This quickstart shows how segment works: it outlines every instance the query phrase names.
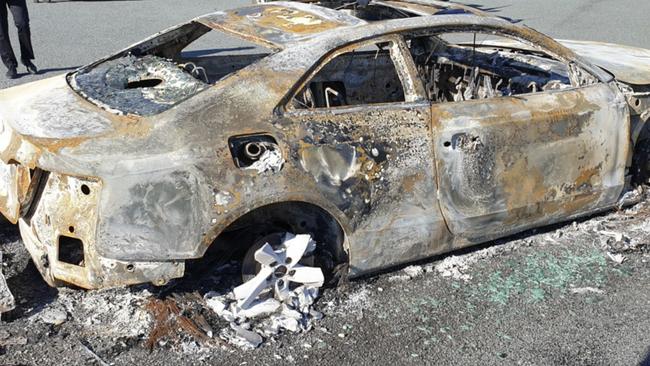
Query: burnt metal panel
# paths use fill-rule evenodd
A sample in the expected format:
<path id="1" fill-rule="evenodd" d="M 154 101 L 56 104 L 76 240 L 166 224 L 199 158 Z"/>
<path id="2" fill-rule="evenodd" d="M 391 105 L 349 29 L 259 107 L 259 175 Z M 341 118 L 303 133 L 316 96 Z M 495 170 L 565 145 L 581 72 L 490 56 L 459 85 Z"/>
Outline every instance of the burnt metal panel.
<path id="1" fill-rule="evenodd" d="M 607 84 L 598 84 L 584 88 L 481 100 L 433 105 L 434 143 L 439 176 L 441 206 L 452 232 L 470 242 L 479 242 L 489 238 L 510 234 L 533 226 L 547 224 L 576 215 L 585 214 L 613 205 L 623 189 L 625 181 L 624 176 L 629 143 L 629 116 L 623 97 Z"/>
<path id="2" fill-rule="evenodd" d="M 277 47 L 282 47 L 287 43 L 293 42 L 342 27 L 365 24 L 365 21 L 340 12 L 322 7 L 296 2 L 275 2 L 264 4 L 260 4 L 207 15 L 197 20 L 209 27 L 218 28 L 241 36 L 252 41 L 268 44 Z"/>
<path id="3" fill-rule="evenodd" d="M 353 276 L 432 255 L 451 248 L 451 239 L 438 205 L 436 195 L 435 170 L 431 140 L 429 103 L 396 103 L 381 105 L 301 111 L 289 114 L 288 118 L 299 124 L 302 134 L 298 147 L 298 155 L 303 170 L 311 175 L 316 189 L 346 215 L 348 226 L 347 234 L 350 245 L 350 269 Z"/>

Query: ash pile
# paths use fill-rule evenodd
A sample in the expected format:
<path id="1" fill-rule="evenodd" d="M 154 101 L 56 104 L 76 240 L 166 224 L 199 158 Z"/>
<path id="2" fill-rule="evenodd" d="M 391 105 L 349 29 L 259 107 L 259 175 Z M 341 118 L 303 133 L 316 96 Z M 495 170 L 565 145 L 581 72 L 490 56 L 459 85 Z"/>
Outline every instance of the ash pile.
<path id="1" fill-rule="evenodd" d="M 323 318 L 324 314 L 315 309 L 315 304 L 324 283 L 323 270 L 305 264 L 316 248 L 316 244 L 309 235 L 296 235 L 285 233 L 280 245 L 272 246 L 267 243 L 253 253 L 256 265 L 252 275 L 244 276 L 245 283 L 235 286 L 228 286 L 241 271 L 239 263 L 233 262 L 220 266 L 213 271 L 216 277 L 209 278 L 220 285 L 212 288 L 231 288 L 223 292 L 209 291 L 202 296 L 197 292 L 181 295 L 177 292 L 167 299 L 153 299 L 147 306 L 153 316 L 153 325 L 147 344 L 150 348 L 169 345 L 182 351 L 193 352 L 216 346 L 228 347 L 232 345 L 244 349 L 253 349 L 285 332 L 299 333 L 311 330 L 315 322 Z"/>

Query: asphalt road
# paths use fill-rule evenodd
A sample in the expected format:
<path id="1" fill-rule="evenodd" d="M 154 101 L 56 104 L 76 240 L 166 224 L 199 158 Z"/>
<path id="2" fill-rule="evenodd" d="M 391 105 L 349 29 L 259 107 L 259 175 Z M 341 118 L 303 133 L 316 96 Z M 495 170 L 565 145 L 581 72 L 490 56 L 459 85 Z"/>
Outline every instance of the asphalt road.
<path id="1" fill-rule="evenodd" d="M 188 1 L 166 0 L 136 0 L 132 1 L 71 1 L 36 4 L 29 2 L 33 39 L 36 55 L 36 63 L 44 73 L 36 76 L 25 75 L 17 80 L 4 79 L 4 72 L 0 73 L 0 89 L 61 73 L 91 62 L 105 55 L 125 47 L 163 29 L 202 14 L 217 10 L 236 7 L 250 3 L 242 0 L 196 0 Z M 614 1 L 596 0 L 465 0 L 460 2 L 477 5 L 496 14 L 522 20 L 524 24 L 557 38 L 604 41 L 650 48 L 649 26 L 650 2 L 643 0 L 618 0 Z M 14 47 L 18 45 L 15 35 L 15 29 L 11 29 Z M 23 74 L 25 69 L 18 69 Z"/>

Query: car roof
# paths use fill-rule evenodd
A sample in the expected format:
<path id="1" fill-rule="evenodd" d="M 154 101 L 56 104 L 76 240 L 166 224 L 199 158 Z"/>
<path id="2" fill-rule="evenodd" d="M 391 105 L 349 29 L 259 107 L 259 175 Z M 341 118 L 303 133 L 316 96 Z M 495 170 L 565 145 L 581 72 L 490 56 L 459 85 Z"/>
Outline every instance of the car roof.
<path id="1" fill-rule="evenodd" d="M 198 18 L 195 20 L 211 28 L 221 29 L 258 43 L 264 43 L 273 47 L 282 48 L 289 43 L 312 38 L 319 34 L 339 28 L 367 24 L 366 21 L 340 11 L 314 5 L 298 2 L 272 2 L 243 7 L 235 9 L 213 13 Z"/>
<path id="2" fill-rule="evenodd" d="M 326 43 L 331 46 L 346 40 L 358 39 L 388 33 L 432 27 L 446 27 L 451 29 L 469 24 L 488 29 L 498 29 L 507 34 L 526 34 L 527 42 L 539 49 L 543 48 L 568 61 L 577 62 L 599 78 L 606 81 L 611 79 L 610 75 L 579 58 L 575 53 L 546 36 L 527 27 L 521 26 L 511 19 L 492 15 L 486 12 L 470 6 L 449 2 L 434 0 L 358 0 L 343 6 L 331 8 L 310 3 L 314 0 L 300 0 L 296 1 L 274 1 L 208 14 L 193 20 L 211 28 L 220 29 L 256 43 L 262 44 L 278 49 L 284 49 L 302 44 L 306 46 L 311 41 Z M 416 17 L 369 21 L 353 16 L 349 11 L 343 10 L 360 5 L 362 1 L 369 2 L 364 6 L 378 6 L 412 14 Z M 320 0 L 323 5 L 335 0 Z"/>
<path id="3" fill-rule="evenodd" d="M 194 20 L 209 27 L 230 32 L 257 43 L 269 45 L 275 48 L 285 48 L 287 44 L 311 39 L 324 33 L 338 31 L 342 28 L 369 24 L 364 20 L 356 17 L 343 10 L 329 8 L 326 0 L 316 5 L 307 0 L 300 1 L 276 1 L 207 14 Z M 468 14 L 486 17 L 490 15 L 476 8 L 459 4 L 434 0 L 423 1 L 419 0 L 371 0 L 368 5 L 384 7 L 421 16 L 460 14 Z M 356 3 L 352 2 L 341 8 L 348 9 Z"/>

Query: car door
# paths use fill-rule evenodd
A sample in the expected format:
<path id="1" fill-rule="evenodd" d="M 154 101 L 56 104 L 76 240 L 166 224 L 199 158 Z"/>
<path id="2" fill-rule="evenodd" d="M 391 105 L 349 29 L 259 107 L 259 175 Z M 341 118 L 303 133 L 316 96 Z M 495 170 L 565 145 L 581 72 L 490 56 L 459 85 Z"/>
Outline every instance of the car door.
<path id="1" fill-rule="evenodd" d="M 440 205 L 452 233 L 462 242 L 480 242 L 546 224 L 597 211 L 615 204 L 625 184 L 625 170 L 629 140 L 629 116 L 623 100 L 615 87 L 599 81 L 572 64 L 550 59 L 538 54 L 512 53 L 493 48 L 482 51 L 474 46 L 445 51 L 444 57 L 438 58 L 437 75 L 444 75 L 465 62 L 468 66 L 464 74 L 441 78 L 433 87 L 441 98 L 432 104 L 432 127 L 438 177 Z M 440 89 L 451 88 L 446 99 Z M 499 73 L 508 74 L 507 81 Z M 498 59 L 508 56 L 508 61 Z"/>
<path id="2" fill-rule="evenodd" d="M 316 189 L 348 217 L 346 236 L 350 246 L 350 272 L 355 275 L 424 257 L 440 251 L 441 247 L 450 242 L 450 237 L 436 199 L 436 182 L 430 126 L 430 103 L 426 99 L 403 41 L 397 37 L 387 37 L 345 47 L 329 55 L 306 80 L 282 115 L 283 124 L 299 125 L 300 135 L 292 138 L 301 142 L 294 148 L 304 173 L 313 176 L 314 186 L 304 190 Z"/>

